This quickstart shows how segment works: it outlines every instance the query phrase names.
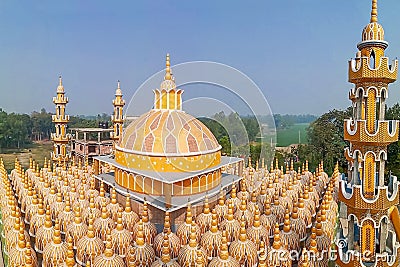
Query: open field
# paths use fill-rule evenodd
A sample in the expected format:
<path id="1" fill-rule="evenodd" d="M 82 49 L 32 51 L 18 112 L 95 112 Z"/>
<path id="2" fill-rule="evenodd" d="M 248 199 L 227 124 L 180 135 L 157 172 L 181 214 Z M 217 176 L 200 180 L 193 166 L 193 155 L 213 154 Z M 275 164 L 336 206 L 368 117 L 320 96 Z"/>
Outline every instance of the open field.
<path id="1" fill-rule="evenodd" d="M 52 149 L 52 141 L 46 141 L 44 142 L 37 142 L 33 143 L 30 147 L 22 149 L 2 149 L 0 154 L 0 158 L 4 158 L 3 159 L 5 166 L 5 168 L 9 171 L 14 168 L 14 163 L 16 156 L 23 166 L 25 168 L 29 167 L 29 159 L 31 155 L 39 165 L 42 166 L 44 162 L 44 157 L 50 158 L 50 153 Z"/>
<path id="2" fill-rule="evenodd" d="M 305 144 L 307 143 L 306 134 L 306 128 L 310 125 L 307 123 L 299 123 L 285 129 L 283 129 L 277 130 L 277 146 L 280 147 L 284 147 L 288 146 L 292 144 L 299 144 L 299 131 L 300 133 L 300 142 L 301 144 Z"/>

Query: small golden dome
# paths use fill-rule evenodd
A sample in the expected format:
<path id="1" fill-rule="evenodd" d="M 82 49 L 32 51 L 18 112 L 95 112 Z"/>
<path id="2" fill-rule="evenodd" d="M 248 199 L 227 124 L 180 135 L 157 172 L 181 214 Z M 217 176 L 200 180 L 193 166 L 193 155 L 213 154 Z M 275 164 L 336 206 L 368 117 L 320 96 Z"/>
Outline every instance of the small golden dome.
<path id="1" fill-rule="evenodd" d="M 89 219 L 89 224 L 87 234 L 78 241 L 77 245 L 76 260 L 79 264 L 83 265 L 84 263 L 88 261 L 93 262 L 94 258 L 99 255 L 104 251 L 104 245 L 102 240 L 96 236 L 94 232 L 93 219 L 91 216 Z"/>
<path id="2" fill-rule="evenodd" d="M 240 190 L 237 195 L 239 199 L 243 200 L 244 197 L 247 202 L 248 198 L 249 200 L 250 194 L 247 190 L 247 186 L 245 180 L 242 179 L 240 182 Z"/>
<path id="3" fill-rule="evenodd" d="M 99 196 L 95 198 L 95 203 L 97 208 L 100 209 L 101 209 L 103 201 L 104 203 L 105 201 L 106 206 L 110 203 L 110 199 L 107 197 L 105 195 L 104 183 L 102 182 L 101 181 L 100 187 L 100 191 Z"/>
<path id="4" fill-rule="evenodd" d="M 117 219 L 119 208 L 121 208 L 121 206 L 117 201 L 117 194 L 115 188 L 112 188 L 111 193 L 111 202 L 106 206 L 108 211 L 110 212 L 111 216 L 111 217 L 115 222 Z"/>
<path id="5" fill-rule="evenodd" d="M 331 253 L 328 251 L 318 251 L 317 244 L 317 242 L 315 238 L 316 236 L 317 235 L 313 234 L 311 236 L 309 251 L 309 256 L 310 266 L 321 267 L 328 266 L 329 253 Z"/>
<path id="6" fill-rule="evenodd" d="M 92 266 L 95 267 L 125 267 L 125 264 L 123 260 L 119 255 L 114 253 L 112 242 L 111 240 L 111 236 L 107 236 L 106 244 L 104 252 L 102 254 L 95 257 Z"/>
<path id="7" fill-rule="evenodd" d="M 92 215 L 94 219 L 98 218 L 101 216 L 101 212 L 96 206 L 94 200 L 94 195 L 93 192 L 90 196 L 89 201 L 89 207 L 86 208 L 83 212 L 82 216 L 84 221 L 87 222 L 88 222 L 89 216 Z"/>
<path id="8" fill-rule="evenodd" d="M 267 266 L 274 266 L 291 267 L 292 263 L 289 251 L 286 249 L 282 247 L 282 244 L 280 238 L 279 224 L 275 224 L 274 236 L 274 240 L 273 245 L 268 253 L 267 262 L 268 262 Z"/>
<path id="9" fill-rule="evenodd" d="M 56 195 L 56 201 L 52 203 L 50 207 L 51 211 L 52 220 L 54 220 L 58 218 L 59 213 L 61 213 L 64 209 L 66 204 L 65 203 L 63 200 L 61 192 L 58 192 Z"/>
<path id="10" fill-rule="evenodd" d="M 136 239 L 133 246 L 130 249 L 126 257 L 126 261 L 127 267 L 146 266 L 150 266 L 152 262 L 153 262 L 155 258 L 155 254 L 154 250 L 151 245 L 146 242 L 145 239 L 144 228 L 142 219 L 137 224 L 137 230 Z"/>
<path id="11" fill-rule="evenodd" d="M 269 234 L 267 235 L 271 238 L 273 237 L 274 231 L 274 227 L 277 222 L 276 216 L 273 214 L 272 213 L 271 208 L 270 201 L 271 200 L 267 199 L 265 205 L 264 212 L 265 213 L 260 216 L 260 222 L 267 230 Z"/>
<path id="12" fill-rule="evenodd" d="M 236 211 L 234 215 L 235 215 L 236 220 L 242 220 L 240 219 L 244 216 L 246 224 L 246 228 L 251 226 L 253 222 L 253 213 L 249 210 L 248 210 L 246 201 L 247 197 L 243 196 L 239 207 Z"/>
<path id="13" fill-rule="evenodd" d="M 95 232 L 97 237 L 104 241 L 106 240 L 106 235 L 108 230 L 110 230 L 110 231 L 115 228 L 115 224 L 113 219 L 111 218 L 109 213 L 105 205 L 103 202 L 101 212 L 101 216 L 94 221 L 94 226 Z"/>
<path id="14" fill-rule="evenodd" d="M 310 199 L 309 191 L 309 187 L 307 184 L 304 189 L 303 195 L 304 201 L 304 203 L 305 207 L 309 209 L 312 215 L 312 217 L 315 217 L 316 213 L 316 207 L 315 202 L 311 197 Z"/>
<path id="15" fill-rule="evenodd" d="M 75 261 L 74 248 L 73 241 L 72 237 L 68 236 L 67 239 L 67 249 L 66 258 L 64 262 L 60 265 L 57 266 L 59 267 L 78 267 L 78 266 Z"/>
<path id="16" fill-rule="evenodd" d="M 373 0 L 372 3 L 372 7 L 370 23 L 363 29 L 362 36 L 362 41 L 383 41 L 384 39 L 384 30 L 382 26 L 378 23 L 378 13 L 377 0 Z"/>
<path id="17" fill-rule="evenodd" d="M 269 240 L 269 232 L 267 228 L 261 225 L 260 218 L 260 212 L 257 204 L 254 214 L 253 224 L 251 227 L 247 228 L 247 235 L 250 240 L 255 244 L 256 244 L 257 250 L 259 250 L 259 246 L 261 241 L 265 241 L 268 242 Z"/>
<path id="18" fill-rule="evenodd" d="M 145 242 L 151 245 L 153 245 L 154 239 L 157 234 L 157 230 L 154 224 L 149 221 L 149 217 L 148 210 L 147 202 L 144 202 L 143 207 L 142 217 L 143 229 L 144 234 Z M 136 223 L 133 230 L 133 236 L 135 239 L 138 232 L 139 225 L 140 224 Z"/>
<path id="19" fill-rule="evenodd" d="M 198 256 L 197 254 L 197 250 L 199 249 L 205 262 L 207 262 L 207 255 L 204 249 L 202 248 L 198 248 L 197 238 L 196 233 L 196 228 L 193 222 L 193 226 L 191 230 L 189 243 L 181 248 L 181 249 L 178 256 L 178 261 L 181 266 L 196 266 L 196 261 Z"/>
<path id="20" fill-rule="evenodd" d="M 220 225 L 220 230 L 222 231 L 226 231 L 227 233 L 227 239 L 229 243 L 234 241 L 239 235 L 240 231 L 240 223 L 234 218 L 233 209 L 233 205 L 231 199 L 229 199 L 228 202 L 228 212 L 225 219 Z"/>
<path id="21" fill-rule="evenodd" d="M 323 232 L 328 238 L 332 240 L 333 238 L 334 233 L 335 229 L 335 225 L 332 224 L 330 220 L 329 222 L 327 219 L 326 212 L 325 207 L 326 209 L 326 204 L 323 200 L 319 214 L 321 217 L 321 228 Z"/>
<path id="22" fill-rule="evenodd" d="M 276 189 L 275 193 L 272 206 L 271 205 L 271 210 L 272 214 L 274 214 L 278 223 L 281 225 L 285 222 L 284 221 L 285 207 L 284 207 L 280 204 L 279 199 L 278 191 Z"/>
<path id="23" fill-rule="evenodd" d="M 40 227 L 38 229 L 36 233 L 35 246 L 35 250 L 40 253 L 42 253 L 46 245 L 51 242 L 53 237 L 54 231 L 53 224 L 51 218 L 50 209 L 48 205 L 47 207 L 44 224 Z"/>
<path id="24" fill-rule="evenodd" d="M 30 221 L 33 215 L 38 213 L 39 206 L 38 205 L 39 203 L 36 191 L 33 195 L 31 204 L 26 206 L 25 211 L 25 217 L 24 219 L 25 223 L 30 223 Z"/>
<path id="25" fill-rule="evenodd" d="M 60 230 L 64 235 L 67 230 L 68 225 L 69 225 L 73 222 L 75 215 L 70 205 L 70 198 L 68 195 L 66 198 L 65 206 L 63 211 L 59 213 L 58 218 L 58 219 L 60 223 Z"/>
<path id="26" fill-rule="evenodd" d="M 17 246 L 12 247 L 8 255 L 8 265 L 11 267 L 17 267 L 24 266 L 26 257 L 26 255 L 31 258 L 32 258 L 32 264 L 33 266 L 37 266 L 37 259 L 35 251 L 31 248 L 30 243 L 31 242 L 26 242 L 25 237 L 24 231 L 22 228 L 20 231 L 19 238 Z"/>
<path id="27" fill-rule="evenodd" d="M 66 235 L 72 237 L 74 248 L 75 249 L 77 248 L 77 244 L 80 239 L 86 235 L 88 228 L 88 227 L 83 221 L 81 217 L 81 210 L 79 206 L 75 206 L 75 216 L 73 222 L 67 226 Z"/>
<path id="28" fill-rule="evenodd" d="M 12 205 L 10 214 L 3 214 L 4 222 L 3 226 L 4 230 L 5 234 L 6 233 L 11 230 L 14 226 L 16 221 L 16 219 L 20 217 L 19 208 L 15 206 L 14 201 L 12 201 Z"/>
<path id="29" fill-rule="evenodd" d="M 219 231 L 218 226 L 218 217 L 215 210 L 213 210 L 212 213 L 212 218 L 211 227 L 201 238 L 201 245 L 204 249 L 206 252 L 209 259 L 213 258 L 217 256 L 221 245 L 222 239 L 222 233 Z"/>
<path id="30" fill-rule="evenodd" d="M 259 204 L 257 200 L 257 194 L 254 189 L 251 194 L 250 200 L 247 205 L 248 206 L 248 210 L 254 213 L 256 208 L 258 208 L 262 213 L 263 208 L 262 205 Z"/>
<path id="31" fill-rule="evenodd" d="M 311 228 L 312 226 L 312 219 L 313 217 L 310 210 L 306 207 L 305 208 L 305 203 L 303 198 L 303 194 L 301 192 L 300 194 L 299 201 L 298 214 L 300 218 L 304 220 L 305 223 L 307 228 Z"/>
<path id="32" fill-rule="evenodd" d="M 23 230 L 25 229 L 24 224 L 21 222 L 19 221 L 21 220 L 18 216 L 15 221 L 14 227 L 6 233 L 5 234 L 6 246 L 6 250 L 9 251 L 11 250 L 11 247 L 13 247 L 17 245 L 19 240 L 19 234 L 21 229 Z M 25 231 L 24 231 L 25 239 L 28 243 L 30 240 L 29 234 Z"/>
<path id="33" fill-rule="evenodd" d="M 283 186 L 282 189 L 281 196 L 279 198 L 279 203 L 282 204 L 280 205 L 286 209 L 287 207 L 291 213 L 293 208 L 293 204 L 292 200 L 286 193 L 287 191 L 285 186 Z"/>
<path id="34" fill-rule="evenodd" d="M 289 209 L 286 209 L 283 229 L 280 234 L 282 243 L 284 247 L 285 247 L 290 251 L 300 251 L 300 240 L 299 236 L 296 232 L 292 230 L 290 220 L 290 213 Z"/>
<path id="35" fill-rule="evenodd" d="M 227 232 L 223 230 L 222 234 L 222 238 L 218 256 L 213 259 L 212 260 L 208 266 L 209 267 L 240 267 L 240 266 L 239 262 L 234 259 L 234 258 L 230 256 L 228 249 Z"/>
<path id="36" fill-rule="evenodd" d="M 298 263 L 298 267 L 310 267 L 309 257 L 308 256 L 308 252 L 306 248 L 303 248 L 302 254 L 300 259 Z"/>
<path id="37" fill-rule="evenodd" d="M 68 248 L 66 243 L 61 240 L 60 226 L 57 222 L 54 228 L 53 240 L 45 246 L 43 253 L 43 263 L 42 263 L 44 267 L 56 267 L 63 263 L 66 259 L 67 253 Z"/>
<path id="38" fill-rule="evenodd" d="M 77 200 L 75 201 L 74 205 L 79 205 L 82 211 L 89 207 L 89 201 L 86 199 L 85 194 L 85 190 L 83 184 L 81 184 L 79 191 L 79 196 Z"/>
<path id="39" fill-rule="evenodd" d="M 94 199 L 99 196 L 99 191 L 95 189 L 95 180 L 96 179 L 92 178 L 89 183 L 90 185 L 89 190 L 87 190 L 86 194 L 86 198 L 90 198 L 90 197 L 92 194 Z"/>
<path id="40" fill-rule="evenodd" d="M 253 241 L 247 238 L 245 217 L 242 216 L 240 224 L 241 226 L 240 231 L 239 238 L 231 243 L 229 249 L 230 255 L 238 261 L 242 265 L 248 267 L 255 266 L 258 261 L 257 252 L 257 248 Z"/>
<path id="41" fill-rule="evenodd" d="M 234 211 L 236 210 L 239 205 L 240 207 L 241 201 L 237 196 L 237 190 L 235 182 L 232 186 L 230 199 L 231 199 L 233 205 Z"/>
<path id="42" fill-rule="evenodd" d="M 208 197 L 206 195 L 204 202 L 204 207 L 203 212 L 196 216 L 196 222 L 200 229 L 201 235 L 208 231 L 211 225 L 212 217 L 210 210 Z"/>
<path id="43" fill-rule="evenodd" d="M 127 254 L 130 244 L 132 240 L 132 236 L 130 232 L 124 228 L 122 221 L 122 208 L 120 208 L 120 210 L 117 215 L 117 223 L 116 228 L 111 231 L 112 242 L 112 246 L 114 249 L 116 254 L 123 258 Z"/>
<path id="44" fill-rule="evenodd" d="M 133 211 L 131 207 L 131 204 L 129 196 L 127 196 L 126 199 L 126 205 L 124 210 L 122 214 L 122 219 L 124 227 L 132 233 L 134 228 L 134 225 L 139 221 L 139 217 L 138 214 Z"/>
<path id="45" fill-rule="evenodd" d="M 193 219 L 191 211 L 191 205 L 189 204 L 187 208 L 185 222 L 179 225 L 176 232 L 182 246 L 183 246 L 189 243 L 191 230 L 193 223 Z M 200 232 L 200 228 L 195 224 L 194 223 L 194 227 L 196 230 L 196 240 L 198 240 L 199 241 L 201 236 Z"/>
<path id="46" fill-rule="evenodd" d="M 228 212 L 228 207 L 225 202 L 225 197 L 223 189 L 222 191 L 221 189 L 219 198 L 218 203 L 219 204 L 215 205 L 215 210 L 218 216 L 218 221 L 221 222 L 225 219 L 225 217 Z"/>
<path id="47" fill-rule="evenodd" d="M 316 236 L 317 246 L 319 251 L 330 251 L 330 247 L 332 242 L 331 240 L 322 230 L 321 216 L 317 216 L 317 220 L 315 225 L 316 231 Z M 306 243 L 309 244 L 309 242 Z"/>
<path id="48" fill-rule="evenodd" d="M 307 237 L 307 233 L 306 232 L 307 230 L 305 222 L 302 218 L 299 217 L 298 212 L 298 204 L 299 203 L 295 202 L 290 220 L 292 230 L 298 234 L 299 236 L 300 242 L 305 241 Z"/>
<path id="49" fill-rule="evenodd" d="M 154 262 L 152 263 L 151 267 L 180 267 L 179 263 L 174 259 L 171 259 L 170 246 L 170 242 L 167 234 L 163 234 L 162 252 L 160 257 Z"/>
<path id="50" fill-rule="evenodd" d="M 176 258 L 178 256 L 179 250 L 181 247 L 181 245 L 179 237 L 174 233 L 172 233 L 171 228 L 169 212 L 167 211 L 165 214 L 164 227 L 163 232 L 159 234 L 154 238 L 154 242 L 153 247 L 155 251 L 157 257 L 161 257 L 162 255 L 162 250 L 164 242 L 164 236 L 167 235 L 169 241 L 169 245 L 172 258 Z"/>
<path id="51" fill-rule="evenodd" d="M 266 182 L 265 180 L 261 183 L 261 187 L 259 195 L 257 196 L 257 200 L 261 205 L 263 207 L 265 206 L 266 200 L 270 197 L 267 195 L 266 186 Z"/>

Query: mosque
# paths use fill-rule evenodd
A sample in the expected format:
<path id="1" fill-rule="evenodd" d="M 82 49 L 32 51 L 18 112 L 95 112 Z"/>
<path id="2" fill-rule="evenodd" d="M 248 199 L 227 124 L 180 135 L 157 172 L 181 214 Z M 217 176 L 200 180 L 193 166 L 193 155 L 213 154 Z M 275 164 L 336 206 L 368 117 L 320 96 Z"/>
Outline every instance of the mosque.
<path id="1" fill-rule="evenodd" d="M 346 154 L 349 164 L 349 174 L 341 174 L 337 165 L 329 178 L 322 161 L 312 173 L 306 161 L 296 170 L 292 162 L 286 166 L 280 166 L 277 160 L 266 165 L 262 159 L 252 166 L 250 160 L 221 155 L 221 147 L 209 129 L 198 120 L 182 110 L 182 90 L 177 88 L 167 54 L 165 75 L 159 89 L 154 89 L 154 107 L 124 128 L 123 110 L 125 103 L 119 82 L 114 94 L 111 138 L 113 142 L 112 153 L 83 161 L 70 156 L 67 145 L 71 137 L 67 132 L 69 118 L 66 112 L 67 99 L 61 77 L 53 101 L 57 110 L 53 118 L 54 126 L 52 159 L 40 166 L 31 158 L 29 166 L 24 166 L 16 159 L 14 168 L 9 175 L 0 159 L 0 233 L 4 266 L 29 266 L 162 267 L 229 267 L 276 267 L 280 266 L 325 267 L 336 250 L 338 266 L 399 266 L 399 213 L 396 207 L 399 203 L 397 177 L 392 177 L 386 182 L 384 175 L 387 145 L 398 139 L 398 121 L 384 121 L 384 106 L 388 85 L 397 79 L 397 60 L 390 66 L 383 52 L 387 46 L 381 25 L 377 23 L 377 0 L 373 0 L 371 22 L 364 30 L 356 59 L 350 62 L 349 80 L 356 85 L 349 95 L 354 107 L 353 118 L 345 122 L 345 139 L 351 142 Z"/>

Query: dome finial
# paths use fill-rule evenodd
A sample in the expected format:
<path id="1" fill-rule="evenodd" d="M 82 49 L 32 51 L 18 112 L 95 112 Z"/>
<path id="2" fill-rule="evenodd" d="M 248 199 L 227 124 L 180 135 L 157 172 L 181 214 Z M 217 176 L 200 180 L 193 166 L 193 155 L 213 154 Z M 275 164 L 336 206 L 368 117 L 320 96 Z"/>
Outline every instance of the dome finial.
<path id="1" fill-rule="evenodd" d="M 167 53 L 166 58 L 166 71 L 165 78 L 163 79 L 167 80 L 171 80 L 172 77 L 171 76 L 170 62 L 170 58 L 169 53 Z"/>
<path id="2" fill-rule="evenodd" d="M 370 21 L 371 23 L 378 22 L 378 11 L 377 0 L 372 0 L 372 4 L 371 19 Z"/>

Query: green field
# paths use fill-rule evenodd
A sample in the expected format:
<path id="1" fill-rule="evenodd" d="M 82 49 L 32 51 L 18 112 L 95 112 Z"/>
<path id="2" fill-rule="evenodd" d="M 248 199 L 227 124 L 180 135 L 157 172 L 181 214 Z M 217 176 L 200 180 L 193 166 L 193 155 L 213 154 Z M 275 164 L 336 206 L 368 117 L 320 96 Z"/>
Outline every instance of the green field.
<path id="1" fill-rule="evenodd" d="M 30 145 L 29 148 L 19 149 L 1 149 L 0 154 L 0 158 L 2 158 L 4 162 L 5 168 L 9 171 L 14 168 L 14 163 L 16 156 L 19 160 L 25 169 L 29 167 L 29 158 L 31 155 L 33 159 L 35 159 L 38 164 L 42 167 L 45 157 L 50 158 L 50 153 L 52 150 L 52 144 L 51 140 L 46 142 L 36 142 Z"/>
<path id="2" fill-rule="evenodd" d="M 299 142 L 299 131 L 300 133 L 300 142 L 301 144 L 305 144 L 307 143 L 306 128 L 307 128 L 309 124 L 307 123 L 299 123 L 287 128 L 277 130 L 277 146 L 280 147 L 284 147 L 288 146 L 292 144 L 298 144 Z"/>

